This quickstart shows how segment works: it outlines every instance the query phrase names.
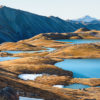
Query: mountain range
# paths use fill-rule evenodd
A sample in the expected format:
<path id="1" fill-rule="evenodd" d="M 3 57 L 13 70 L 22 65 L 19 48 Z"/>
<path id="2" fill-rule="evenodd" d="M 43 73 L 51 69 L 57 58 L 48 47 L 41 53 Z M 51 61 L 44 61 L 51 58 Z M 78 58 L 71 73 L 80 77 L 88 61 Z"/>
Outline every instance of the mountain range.
<path id="1" fill-rule="evenodd" d="M 10 8 L 5 6 L 1 7 L 0 8 L 0 43 L 5 42 L 17 42 L 15 41 L 26 39 L 34 36 L 35 35 L 40 34 L 38 33 L 43 33 L 56 32 L 60 33 L 73 32 L 80 28 L 85 27 L 91 29 L 93 29 L 100 30 L 100 21 L 98 20 L 91 20 L 95 22 L 92 22 L 84 23 L 80 21 L 70 20 L 64 20 L 58 17 L 50 16 L 48 17 L 35 14 L 24 11 L 17 9 Z"/>

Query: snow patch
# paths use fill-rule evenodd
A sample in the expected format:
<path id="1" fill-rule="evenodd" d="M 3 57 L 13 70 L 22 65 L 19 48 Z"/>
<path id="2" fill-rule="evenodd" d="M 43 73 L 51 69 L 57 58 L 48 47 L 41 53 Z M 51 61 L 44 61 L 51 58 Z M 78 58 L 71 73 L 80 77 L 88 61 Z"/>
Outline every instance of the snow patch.
<path id="1" fill-rule="evenodd" d="M 63 88 L 65 86 L 61 85 L 54 85 L 53 87 Z"/>
<path id="2" fill-rule="evenodd" d="M 46 74 L 22 74 L 18 75 L 18 78 L 25 80 L 35 80 L 37 77 L 45 75 Z"/>

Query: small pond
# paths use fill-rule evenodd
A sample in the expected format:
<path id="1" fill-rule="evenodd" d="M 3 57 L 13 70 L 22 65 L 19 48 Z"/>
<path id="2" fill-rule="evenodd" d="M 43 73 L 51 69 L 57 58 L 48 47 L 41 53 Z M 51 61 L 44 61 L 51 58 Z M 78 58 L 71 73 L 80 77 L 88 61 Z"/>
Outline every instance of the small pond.
<path id="1" fill-rule="evenodd" d="M 57 49 L 53 48 L 45 48 L 48 50 L 44 50 L 34 51 L 3 51 L 1 52 L 13 53 L 11 54 L 23 53 L 32 53 L 39 52 L 43 52 L 48 51 L 46 52 L 51 52 Z"/>
<path id="2" fill-rule="evenodd" d="M 65 86 L 63 85 L 54 85 L 54 87 L 63 88 L 68 88 L 75 89 L 79 89 L 90 88 L 90 86 L 81 84 L 73 84 Z"/>

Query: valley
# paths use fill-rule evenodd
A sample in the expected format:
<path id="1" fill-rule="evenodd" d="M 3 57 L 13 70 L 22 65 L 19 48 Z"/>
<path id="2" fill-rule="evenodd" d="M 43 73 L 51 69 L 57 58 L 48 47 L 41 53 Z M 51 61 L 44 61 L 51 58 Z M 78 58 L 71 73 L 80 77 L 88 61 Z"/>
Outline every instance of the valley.
<path id="1" fill-rule="evenodd" d="M 17 42 L 8 42 L 0 44 L 0 54 L 1 58 L 0 63 L 0 84 L 1 84 L 0 88 L 7 87 L 5 86 L 10 86 L 16 89 L 22 97 L 39 98 L 46 100 L 54 100 L 54 98 L 57 100 L 88 100 L 86 99 L 93 100 L 99 100 L 100 96 L 99 94 L 100 88 L 100 75 L 99 71 L 100 53 L 100 38 L 96 36 L 100 33 L 98 31 L 96 35 L 93 34 L 91 36 L 91 31 L 85 31 L 82 35 L 81 32 L 80 30 L 80 34 L 75 32 L 76 33 L 46 33 L 37 35 L 29 39 L 22 40 Z M 27 80 L 22 79 L 24 78 L 17 77 L 20 75 L 26 75 L 25 79 L 27 78 Z M 73 36 L 81 37 L 85 37 L 83 38 L 76 38 L 76 37 L 72 39 L 73 35 L 71 34 L 76 34 Z M 32 79 L 28 78 L 32 76 Z M 85 36 L 83 35 L 86 34 Z M 88 39 L 87 37 L 88 34 Z M 26 76 L 29 75 L 31 76 Z"/>

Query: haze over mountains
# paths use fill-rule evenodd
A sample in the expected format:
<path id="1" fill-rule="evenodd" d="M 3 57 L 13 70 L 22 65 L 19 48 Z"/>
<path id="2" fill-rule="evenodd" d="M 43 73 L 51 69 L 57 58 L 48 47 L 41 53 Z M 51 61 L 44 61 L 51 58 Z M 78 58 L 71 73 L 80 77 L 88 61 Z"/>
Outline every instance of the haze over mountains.
<path id="1" fill-rule="evenodd" d="M 14 42 L 20 40 L 26 39 L 38 34 L 41 33 L 57 32 L 60 33 L 69 32 L 73 32 L 78 29 L 84 27 L 91 29 L 93 29 L 100 30 L 100 21 L 98 20 L 92 20 L 90 23 L 90 21 L 87 23 L 83 23 L 81 18 L 81 21 L 64 20 L 57 17 L 52 16 L 48 17 L 35 14 L 34 14 L 27 12 L 11 8 L 7 7 L 6 8 L 5 6 L 0 8 L 0 43 L 4 42 L 8 42 L 9 40 L 9 42 L 13 41 Z"/>

